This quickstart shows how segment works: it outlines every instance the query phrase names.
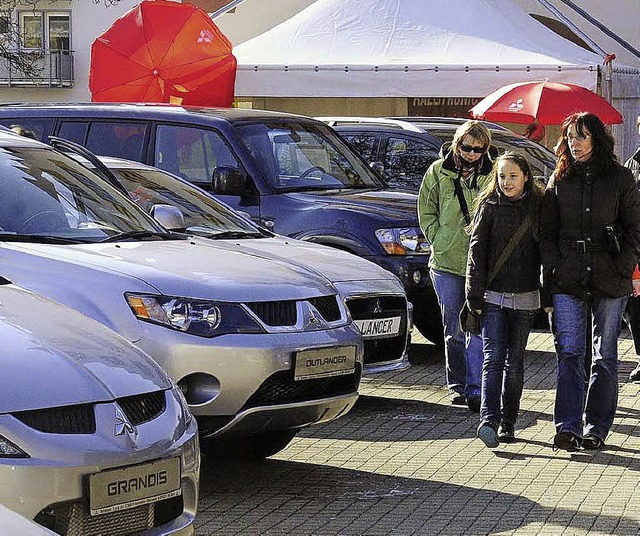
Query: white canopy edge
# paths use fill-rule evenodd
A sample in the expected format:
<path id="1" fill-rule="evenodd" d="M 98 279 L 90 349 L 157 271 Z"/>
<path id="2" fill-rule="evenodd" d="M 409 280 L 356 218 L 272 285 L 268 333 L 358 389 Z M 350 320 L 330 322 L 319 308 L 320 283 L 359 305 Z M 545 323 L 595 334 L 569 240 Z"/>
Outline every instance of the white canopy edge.
<path id="1" fill-rule="evenodd" d="M 490 94 L 498 87 L 517 82 L 545 80 L 581 85 L 595 91 L 598 78 L 598 65 L 468 65 L 317 65 L 246 65 L 238 65 L 236 87 L 236 96 L 294 97 L 464 97 Z"/>

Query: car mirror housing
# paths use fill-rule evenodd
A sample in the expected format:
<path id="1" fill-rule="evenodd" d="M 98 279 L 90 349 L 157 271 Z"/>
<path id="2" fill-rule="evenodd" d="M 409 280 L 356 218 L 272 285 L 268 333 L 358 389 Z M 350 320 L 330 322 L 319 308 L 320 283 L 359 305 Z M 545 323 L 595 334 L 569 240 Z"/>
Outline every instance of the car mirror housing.
<path id="1" fill-rule="evenodd" d="M 223 195 L 237 195 L 241 196 L 245 194 L 247 189 L 247 177 L 243 172 L 235 168 L 224 166 L 217 166 L 213 173 L 213 191 L 218 194 Z"/>
<path id="2" fill-rule="evenodd" d="M 167 230 L 175 230 L 184 229 L 186 225 L 183 213 L 177 208 L 173 206 L 164 204 L 155 204 L 151 209 L 150 214 L 157 221 Z"/>

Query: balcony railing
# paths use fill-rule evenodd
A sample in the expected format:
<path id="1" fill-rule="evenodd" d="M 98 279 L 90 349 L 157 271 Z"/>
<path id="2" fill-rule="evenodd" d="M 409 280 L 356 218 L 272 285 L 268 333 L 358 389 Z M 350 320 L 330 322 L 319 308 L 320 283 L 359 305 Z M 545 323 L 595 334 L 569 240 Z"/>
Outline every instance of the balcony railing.
<path id="1" fill-rule="evenodd" d="M 17 87 L 72 87 L 74 82 L 73 51 L 65 50 L 52 50 L 50 51 L 35 51 L 23 52 L 28 56 L 35 68 L 32 72 L 26 73 L 21 70 L 13 63 L 4 58 L 0 59 L 0 86 Z"/>

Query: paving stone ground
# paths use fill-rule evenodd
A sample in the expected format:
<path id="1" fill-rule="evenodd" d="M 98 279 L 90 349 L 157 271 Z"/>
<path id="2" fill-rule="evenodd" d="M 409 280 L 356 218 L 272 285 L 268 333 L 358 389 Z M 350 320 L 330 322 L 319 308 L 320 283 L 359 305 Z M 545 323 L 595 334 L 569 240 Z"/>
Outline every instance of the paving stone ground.
<path id="1" fill-rule="evenodd" d="M 197 535 L 315 535 L 372 536 L 399 535 L 640 535 L 640 384 L 629 383 L 627 377 L 637 362 L 630 337 L 620 338 L 620 386 L 618 412 L 605 451 L 593 453 L 552 452 L 551 443 L 556 365 L 549 333 L 533 332 L 529 340 L 521 412 L 516 429 L 518 442 L 489 450 L 474 436 L 479 418 L 464 407 L 450 406 L 444 382 L 443 357 L 419 336 L 411 348 L 412 368 L 399 372 L 385 374 L 363 380 L 360 399 L 351 413 L 334 422 L 304 430 L 288 448 L 272 458 L 258 462 L 242 462 L 205 456 L 203 461 Z"/>

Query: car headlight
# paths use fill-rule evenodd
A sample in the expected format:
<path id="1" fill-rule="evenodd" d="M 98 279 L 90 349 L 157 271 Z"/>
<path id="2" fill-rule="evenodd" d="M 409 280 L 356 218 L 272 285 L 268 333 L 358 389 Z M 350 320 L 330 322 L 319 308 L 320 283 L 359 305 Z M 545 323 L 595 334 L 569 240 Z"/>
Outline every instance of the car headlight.
<path id="1" fill-rule="evenodd" d="M 238 304 L 233 304 L 188 298 L 133 294 L 126 293 L 125 297 L 134 314 L 138 319 L 162 325 L 172 329 L 203 337 L 213 337 L 225 334 L 240 333 L 265 333 L 264 329 Z"/>
<path id="2" fill-rule="evenodd" d="M 0 435 L 0 458 L 29 458 L 29 455 L 13 443 L 7 439 Z"/>
<path id="3" fill-rule="evenodd" d="M 429 254 L 431 251 L 430 245 L 426 240 L 421 230 L 417 228 L 393 228 L 389 229 L 379 229 L 374 232 L 377 239 L 388 254 L 393 255 L 422 254 Z"/>

